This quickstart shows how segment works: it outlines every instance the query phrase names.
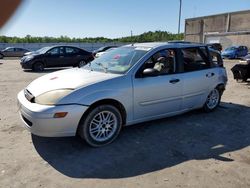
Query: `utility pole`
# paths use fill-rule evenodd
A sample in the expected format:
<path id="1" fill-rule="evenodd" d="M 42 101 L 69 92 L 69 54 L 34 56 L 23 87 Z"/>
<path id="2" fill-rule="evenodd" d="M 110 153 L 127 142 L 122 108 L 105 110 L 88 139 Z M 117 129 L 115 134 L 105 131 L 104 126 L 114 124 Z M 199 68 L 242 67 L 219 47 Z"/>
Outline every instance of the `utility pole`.
<path id="1" fill-rule="evenodd" d="M 180 32 L 180 27 L 181 19 L 182 5 L 182 0 L 180 0 L 179 14 L 179 18 L 178 31 L 178 35 Z"/>

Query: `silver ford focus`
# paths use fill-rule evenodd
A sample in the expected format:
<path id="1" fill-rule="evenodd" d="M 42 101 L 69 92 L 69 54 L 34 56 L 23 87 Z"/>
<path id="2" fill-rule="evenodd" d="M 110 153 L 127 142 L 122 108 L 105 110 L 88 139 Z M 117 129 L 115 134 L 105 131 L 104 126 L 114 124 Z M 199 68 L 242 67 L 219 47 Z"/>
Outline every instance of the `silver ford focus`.
<path id="1" fill-rule="evenodd" d="M 118 135 L 123 126 L 180 114 L 195 109 L 202 108 L 207 112 L 214 110 L 219 104 L 227 82 L 227 75 L 219 52 L 214 51 L 205 45 L 192 43 L 176 42 L 170 43 L 146 43 L 127 45 L 113 50 L 101 56 L 82 68 L 76 68 L 59 71 L 45 75 L 35 80 L 18 94 L 18 103 L 20 110 L 20 116 L 26 127 L 31 132 L 36 135 L 49 137 L 70 136 L 79 135 L 90 145 L 96 147 L 105 145 L 111 143 Z"/>

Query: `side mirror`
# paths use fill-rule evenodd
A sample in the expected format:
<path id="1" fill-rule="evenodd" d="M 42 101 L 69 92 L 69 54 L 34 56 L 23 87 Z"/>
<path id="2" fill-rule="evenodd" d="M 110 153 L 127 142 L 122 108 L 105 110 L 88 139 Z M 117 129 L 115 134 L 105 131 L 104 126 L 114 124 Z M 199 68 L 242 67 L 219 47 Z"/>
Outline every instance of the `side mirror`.
<path id="1" fill-rule="evenodd" d="M 159 75 L 159 71 L 155 70 L 157 69 L 151 68 L 146 68 L 148 69 L 144 69 L 142 74 L 144 78 L 145 77 L 151 77 L 158 76 Z"/>

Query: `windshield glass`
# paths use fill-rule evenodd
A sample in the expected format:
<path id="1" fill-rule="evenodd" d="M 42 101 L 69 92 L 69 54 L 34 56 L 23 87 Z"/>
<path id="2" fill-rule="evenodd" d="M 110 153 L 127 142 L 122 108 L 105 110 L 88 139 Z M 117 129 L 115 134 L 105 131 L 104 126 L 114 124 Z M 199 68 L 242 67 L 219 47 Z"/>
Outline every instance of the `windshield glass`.
<path id="1" fill-rule="evenodd" d="M 131 47 L 122 47 L 114 49 L 93 60 L 90 65 L 87 65 L 82 68 L 89 69 L 90 69 L 94 71 L 115 73 L 118 74 L 123 74 L 127 72 L 131 66 L 132 66 L 144 55 L 145 55 L 150 48 L 142 48 L 130 46 Z"/>
<path id="2" fill-rule="evenodd" d="M 49 49 L 51 48 L 49 47 L 44 47 L 40 49 L 34 52 L 41 54 L 44 53 Z"/>
<path id="3" fill-rule="evenodd" d="M 238 48 L 234 47 L 229 47 L 225 49 L 225 51 L 229 51 L 236 50 Z"/>

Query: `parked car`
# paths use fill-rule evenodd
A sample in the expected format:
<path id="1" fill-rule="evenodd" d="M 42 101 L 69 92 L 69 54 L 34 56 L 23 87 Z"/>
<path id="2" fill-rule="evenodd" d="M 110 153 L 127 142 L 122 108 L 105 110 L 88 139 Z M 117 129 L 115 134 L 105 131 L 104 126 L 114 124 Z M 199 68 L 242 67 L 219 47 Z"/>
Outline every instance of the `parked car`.
<path id="1" fill-rule="evenodd" d="M 36 135 L 50 137 L 79 135 L 90 145 L 96 147 L 105 145 L 111 143 L 118 135 L 123 125 L 129 125 L 175 115 L 180 114 L 195 109 L 203 108 L 207 112 L 213 111 L 218 106 L 227 82 L 227 75 L 219 52 L 209 50 L 205 44 L 151 43 L 138 44 L 128 45 L 117 48 L 93 60 L 90 64 L 78 69 L 77 68 L 64 70 L 45 75 L 35 80 L 18 94 L 18 101 L 20 110 L 21 118 L 24 123 L 26 128 Z M 218 61 L 214 60 L 218 57 Z"/>
<path id="2" fill-rule="evenodd" d="M 93 54 L 96 55 L 98 53 L 103 52 L 111 48 L 115 48 L 118 46 L 105 46 L 98 48 L 98 49 L 93 51 Z"/>
<path id="3" fill-rule="evenodd" d="M 222 51 L 222 45 L 219 43 L 211 43 L 207 44 L 209 48 L 211 48 L 220 52 Z"/>
<path id="4" fill-rule="evenodd" d="M 97 58 L 106 53 L 118 47 L 113 47 L 111 48 L 110 48 L 105 51 L 99 52 L 95 54 L 96 59 Z"/>
<path id="5" fill-rule="evenodd" d="M 8 47 L 4 49 L 5 50 L 0 51 L 0 59 L 4 58 L 5 57 L 21 57 L 27 52 L 29 52 L 29 50 L 21 48 L 12 47 Z"/>
<path id="6" fill-rule="evenodd" d="M 35 71 L 42 71 L 45 69 L 43 68 L 52 67 L 61 67 L 74 66 L 78 66 L 80 67 L 86 65 L 86 64 L 94 59 L 92 53 L 76 47 L 70 46 L 54 46 L 50 47 L 45 47 L 40 49 L 40 50 L 33 52 L 29 55 L 25 56 L 22 58 L 20 63 L 23 69 L 31 69 Z"/>
<path id="7" fill-rule="evenodd" d="M 250 55 L 248 55 L 244 57 L 239 61 L 240 63 L 235 65 L 231 70 L 233 72 L 234 78 L 235 79 L 238 81 L 241 81 L 246 82 L 249 77 L 250 79 Z"/>
<path id="8" fill-rule="evenodd" d="M 222 53 L 222 57 L 224 58 L 233 59 L 237 59 L 237 58 L 246 56 L 248 53 L 248 48 L 245 46 L 233 46 L 226 48 Z"/>

